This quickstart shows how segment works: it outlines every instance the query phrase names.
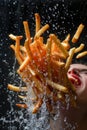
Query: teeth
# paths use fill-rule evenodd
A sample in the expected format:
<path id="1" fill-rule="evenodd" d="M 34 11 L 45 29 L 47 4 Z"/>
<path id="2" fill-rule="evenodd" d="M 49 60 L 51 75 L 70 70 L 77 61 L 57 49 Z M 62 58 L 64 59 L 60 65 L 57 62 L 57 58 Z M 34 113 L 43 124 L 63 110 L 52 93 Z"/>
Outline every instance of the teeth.
<path id="1" fill-rule="evenodd" d="M 79 85 L 79 83 L 77 79 L 75 79 L 75 84 Z"/>

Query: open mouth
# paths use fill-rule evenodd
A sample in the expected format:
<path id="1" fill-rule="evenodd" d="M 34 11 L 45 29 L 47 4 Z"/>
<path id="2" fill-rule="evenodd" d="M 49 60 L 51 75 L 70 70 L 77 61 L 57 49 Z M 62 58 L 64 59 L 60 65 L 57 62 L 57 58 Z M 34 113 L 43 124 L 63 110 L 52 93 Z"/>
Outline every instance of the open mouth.
<path id="1" fill-rule="evenodd" d="M 78 72 L 74 70 L 70 70 L 69 72 L 68 70 L 68 77 L 72 83 L 76 88 L 81 86 L 81 81 L 80 76 Z"/>

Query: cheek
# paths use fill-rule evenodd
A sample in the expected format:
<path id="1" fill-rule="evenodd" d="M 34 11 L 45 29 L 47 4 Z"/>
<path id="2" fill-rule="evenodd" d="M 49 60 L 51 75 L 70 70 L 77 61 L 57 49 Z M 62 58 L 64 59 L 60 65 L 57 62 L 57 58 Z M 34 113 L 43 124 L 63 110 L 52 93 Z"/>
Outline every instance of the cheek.
<path id="1" fill-rule="evenodd" d="M 81 75 L 80 73 L 82 85 L 85 85 L 83 86 L 81 87 L 85 87 L 86 90 L 87 86 L 87 74 L 83 73 Z"/>
<path id="2" fill-rule="evenodd" d="M 79 98 L 79 100 L 81 100 L 83 102 L 87 102 L 87 75 L 85 74 L 81 74 L 81 86 L 80 87 L 76 89 L 76 92 Z"/>
<path id="3" fill-rule="evenodd" d="M 85 82 L 87 88 L 87 74 L 84 74 Z"/>

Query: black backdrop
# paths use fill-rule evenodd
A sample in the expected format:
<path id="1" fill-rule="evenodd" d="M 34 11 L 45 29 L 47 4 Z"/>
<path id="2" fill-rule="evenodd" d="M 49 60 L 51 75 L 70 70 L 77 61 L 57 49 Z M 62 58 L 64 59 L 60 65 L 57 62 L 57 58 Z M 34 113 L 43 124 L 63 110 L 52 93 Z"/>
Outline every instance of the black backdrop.
<path id="1" fill-rule="evenodd" d="M 71 33 L 71 37 L 73 35 L 78 25 L 82 22 L 84 23 L 87 28 L 86 21 L 87 14 L 86 7 L 86 0 L 61 0 L 0 0 L 0 118 L 5 117 L 7 112 L 10 108 L 10 104 L 8 100 L 7 101 L 8 97 L 9 91 L 8 93 L 7 86 L 8 82 L 9 82 L 13 83 L 14 79 L 10 76 L 9 75 L 10 72 L 13 71 L 14 57 L 13 53 L 10 48 L 9 45 L 13 42 L 9 39 L 8 35 L 11 33 L 18 35 L 20 35 L 24 33 L 23 30 L 23 26 L 22 22 L 28 19 L 32 37 L 34 34 L 34 26 L 35 28 L 34 21 L 34 13 L 38 12 L 40 14 L 42 22 L 42 26 L 43 25 L 47 22 L 50 26 L 50 30 L 45 34 L 46 38 L 48 34 L 52 32 L 53 33 L 57 34 L 60 38 L 61 40 L 69 33 Z M 87 40 L 87 36 L 86 34 L 87 32 L 86 27 L 77 45 L 79 45 L 79 43 L 83 42 L 86 44 Z M 0 121 L 0 130 L 8 130 L 8 125 L 4 123 L 3 125 L 3 122 L 5 121 Z M 87 58 L 86 57 L 82 60 L 76 61 L 77 62 L 82 62 L 86 63 L 87 62 Z M 18 108 L 14 107 L 15 110 L 18 110 L 16 109 Z M 87 44 L 86 47 L 87 49 Z"/>

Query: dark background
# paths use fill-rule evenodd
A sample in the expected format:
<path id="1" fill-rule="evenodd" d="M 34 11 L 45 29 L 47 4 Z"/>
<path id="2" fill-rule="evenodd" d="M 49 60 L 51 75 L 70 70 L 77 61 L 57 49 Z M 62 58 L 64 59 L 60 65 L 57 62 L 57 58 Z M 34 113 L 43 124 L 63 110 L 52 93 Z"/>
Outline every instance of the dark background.
<path id="1" fill-rule="evenodd" d="M 15 103 L 17 99 L 18 101 L 16 94 L 12 93 L 9 93 L 8 89 L 7 91 L 7 84 L 10 83 L 18 84 L 19 82 L 19 80 L 17 80 L 17 76 L 14 71 L 16 68 L 13 67 L 15 59 L 14 60 L 14 55 L 12 51 L 9 46 L 14 42 L 10 40 L 8 36 L 11 33 L 16 35 L 20 35 L 24 34 L 23 26 L 22 22 L 25 20 L 28 20 L 31 32 L 31 35 L 34 36 L 34 30 L 35 24 L 34 17 L 34 13 L 38 12 L 40 14 L 41 18 L 41 24 L 43 25 L 47 23 L 50 25 L 50 28 L 44 36 L 47 37 L 49 33 L 56 33 L 62 41 L 69 32 L 71 35 L 72 36 L 80 23 L 84 23 L 85 24 L 85 28 L 82 34 L 80 39 L 76 45 L 78 46 L 81 42 L 85 43 L 87 49 L 87 10 L 86 12 L 87 4 L 86 0 L 0 0 L 0 118 L 5 117 L 7 117 L 9 121 L 11 116 L 11 118 L 15 118 L 14 114 L 17 114 L 17 111 L 21 111 L 19 109 L 15 107 Z M 15 129 L 11 128 L 9 129 L 9 125 L 10 123 L 4 123 L 4 120 L 0 120 L 0 130 L 14 130 Z M 74 62 L 84 63 L 87 64 L 87 59 L 85 56 L 83 59 L 75 61 Z M 11 104 L 11 101 L 13 99 L 9 99 L 9 94 L 13 96 L 14 100 L 15 99 L 13 103 Z M 11 108 L 11 106 L 12 104 L 14 113 L 10 113 L 9 112 Z M 15 122 L 10 124 L 13 125 L 19 126 L 19 122 L 18 124 L 17 121 L 15 125 Z M 17 127 L 15 130 L 18 129 L 18 130 L 21 128 Z M 6 116 L 9 114 L 7 113 L 11 114 L 10 116 Z M 12 75 L 11 72 L 14 72 Z"/>

